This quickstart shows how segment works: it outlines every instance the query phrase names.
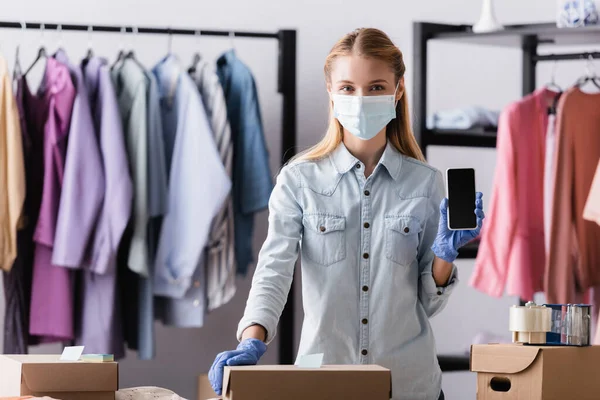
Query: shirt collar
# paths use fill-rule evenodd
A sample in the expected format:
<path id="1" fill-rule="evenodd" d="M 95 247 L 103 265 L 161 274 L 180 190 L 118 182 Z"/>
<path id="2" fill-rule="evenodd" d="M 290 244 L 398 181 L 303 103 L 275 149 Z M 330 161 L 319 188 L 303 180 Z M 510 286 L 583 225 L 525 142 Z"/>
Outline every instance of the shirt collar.
<path id="1" fill-rule="evenodd" d="M 157 79 L 158 87 L 161 99 L 165 99 L 170 104 L 173 100 L 177 92 L 178 85 L 180 76 L 182 72 L 182 69 L 178 59 L 175 56 L 169 55 L 156 65 L 153 70 Z"/>
<path id="2" fill-rule="evenodd" d="M 217 61 L 217 65 L 222 66 L 233 63 L 236 59 L 236 54 L 234 49 L 230 49 L 222 54 L 218 59 Z"/>
<path id="3" fill-rule="evenodd" d="M 99 76 L 100 68 L 105 64 L 105 60 L 99 57 L 91 57 L 84 66 L 82 62 L 82 68 L 84 75 L 86 84 L 89 94 L 96 93 L 99 84 Z"/>
<path id="4" fill-rule="evenodd" d="M 360 161 L 350 153 L 342 141 L 338 146 L 331 154 L 330 157 L 335 168 L 339 174 L 345 174 L 355 166 Z M 402 160 L 402 156 L 388 140 L 386 147 L 378 164 L 384 166 L 392 178 L 396 181 L 399 179 Z"/>
<path id="5" fill-rule="evenodd" d="M 382 156 L 379 163 L 385 167 L 392 178 L 397 182 L 400 176 L 400 171 L 403 159 L 403 157 L 395 147 L 388 141 L 386 147 Z"/>

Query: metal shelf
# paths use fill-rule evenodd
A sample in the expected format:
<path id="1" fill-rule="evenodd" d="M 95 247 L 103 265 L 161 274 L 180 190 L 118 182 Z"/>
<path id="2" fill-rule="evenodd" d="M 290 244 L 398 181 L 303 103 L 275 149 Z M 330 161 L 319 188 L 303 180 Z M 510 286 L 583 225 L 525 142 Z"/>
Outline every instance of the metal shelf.
<path id="1" fill-rule="evenodd" d="M 470 355 L 445 355 L 441 354 L 443 355 L 438 355 L 438 361 L 442 372 L 451 372 L 466 371 L 470 371 Z"/>
<path id="2" fill-rule="evenodd" d="M 535 37 L 540 45 L 548 44 L 557 45 L 579 45 L 600 44 L 600 25 L 572 28 L 558 28 L 555 23 L 543 23 L 541 24 L 513 25 L 506 26 L 503 30 L 499 31 L 484 33 L 473 33 L 471 26 L 465 25 L 461 25 L 457 27 L 452 31 L 434 33 L 431 37 L 432 40 L 442 40 L 492 46 L 511 47 L 521 48 L 525 44 L 528 37 Z"/>
<path id="3" fill-rule="evenodd" d="M 453 146 L 473 147 L 494 148 L 496 147 L 496 131 L 478 130 L 427 130 L 423 135 L 424 142 L 428 145 Z"/>
<path id="4" fill-rule="evenodd" d="M 475 259 L 477 256 L 479 245 L 479 241 L 475 241 L 464 246 L 460 249 L 459 250 L 458 258 L 463 259 Z"/>

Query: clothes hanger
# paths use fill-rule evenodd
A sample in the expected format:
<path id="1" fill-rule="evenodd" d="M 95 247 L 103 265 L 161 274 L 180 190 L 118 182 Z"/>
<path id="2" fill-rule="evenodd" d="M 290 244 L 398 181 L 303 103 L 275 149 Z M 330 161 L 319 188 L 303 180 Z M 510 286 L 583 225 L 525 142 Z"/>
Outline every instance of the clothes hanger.
<path id="1" fill-rule="evenodd" d="M 190 67 L 188 69 L 188 73 L 192 74 L 196 72 L 197 66 L 200 61 L 202 58 L 200 53 L 198 49 L 193 55 Z M 201 31 L 197 30 L 194 35 L 197 39 L 197 43 L 198 42 L 201 35 Z M 197 48 L 199 49 L 199 45 Z"/>
<path id="2" fill-rule="evenodd" d="M 63 46 L 64 41 L 63 40 L 63 36 L 62 25 L 58 23 L 57 28 L 58 40 L 57 45 L 57 49 L 54 54 L 54 57 L 58 52 L 63 51 L 64 51 Z"/>
<path id="3" fill-rule="evenodd" d="M 235 45 L 234 41 L 235 37 L 235 33 L 234 31 L 230 31 L 229 34 L 230 43 L 231 49 L 235 51 Z"/>
<path id="4" fill-rule="evenodd" d="M 549 83 L 545 85 L 547 89 L 552 89 L 560 93 L 563 91 L 561 87 L 557 84 L 555 79 L 556 77 L 556 73 L 558 62 L 559 61 L 555 60 L 553 66 L 551 75 L 551 79 Z"/>
<path id="5" fill-rule="evenodd" d="M 135 59 L 135 55 L 134 50 L 136 42 L 137 44 L 137 40 L 138 34 L 139 32 L 137 27 L 133 26 L 132 29 L 132 36 L 130 48 L 126 55 L 126 58 L 130 58 Z"/>
<path id="6" fill-rule="evenodd" d="M 167 52 L 167 56 L 171 55 L 172 53 L 172 49 L 173 37 L 171 28 L 168 28 L 168 35 Z"/>
<path id="7" fill-rule="evenodd" d="M 26 71 L 23 75 L 27 75 L 33 68 L 38 62 L 38 61 L 47 59 L 47 52 L 44 43 L 45 25 L 42 23 L 40 26 L 41 31 L 40 46 L 39 50 L 36 58 L 29 68 Z"/>
<path id="8" fill-rule="evenodd" d="M 22 69 L 20 61 L 20 48 L 22 44 L 26 29 L 26 24 L 25 22 L 21 22 L 21 37 L 18 44 L 17 44 L 15 52 L 15 60 L 13 70 L 13 78 L 17 78 L 22 75 Z"/>
<path id="9" fill-rule="evenodd" d="M 111 67 L 111 70 L 115 68 L 125 59 L 126 55 L 124 47 L 124 38 L 126 31 L 126 27 L 122 26 L 120 31 L 119 50 L 117 57 L 115 61 Z"/>
<path id="10" fill-rule="evenodd" d="M 94 54 L 92 44 L 92 39 L 93 27 L 90 25 L 88 28 L 88 49 L 85 57 L 82 62 L 82 65 L 85 67 L 89 61 L 93 58 Z"/>
<path id="11" fill-rule="evenodd" d="M 588 57 L 588 61 L 586 64 L 586 74 L 576 82 L 575 86 L 580 89 L 588 83 L 593 83 L 600 90 L 600 77 L 597 75 L 593 65 L 594 59 L 591 53 Z"/>

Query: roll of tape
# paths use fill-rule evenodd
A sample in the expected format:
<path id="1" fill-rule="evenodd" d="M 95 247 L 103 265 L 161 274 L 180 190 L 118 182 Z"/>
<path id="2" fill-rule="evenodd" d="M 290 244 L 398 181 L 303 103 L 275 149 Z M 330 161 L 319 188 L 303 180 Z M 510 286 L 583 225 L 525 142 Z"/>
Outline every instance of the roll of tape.
<path id="1" fill-rule="evenodd" d="M 530 337 L 528 333 L 544 333 L 551 331 L 552 323 L 552 309 L 545 307 L 529 303 L 525 306 L 511 306 L 509 314 L 509 330 L 513 332 L 513 337 L 515 341 L 519 341 L 528 342 L 527 338 Z"/>

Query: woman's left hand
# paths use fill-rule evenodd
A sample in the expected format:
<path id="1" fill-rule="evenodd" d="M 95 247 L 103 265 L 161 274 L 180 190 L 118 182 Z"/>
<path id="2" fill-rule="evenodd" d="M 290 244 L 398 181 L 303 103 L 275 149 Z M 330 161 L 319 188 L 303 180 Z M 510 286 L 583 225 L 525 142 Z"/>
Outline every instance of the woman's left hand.
<path id="1" fill-rule="evenodd" d="M 483 194 L 477 191 L 476 195 L 475 208 L 474 212 L 477 218 L 477 228 L 472 230 L 450 230 L 448 227 L 448 218 L 447 214 L 448 204 L 448 199 L 444 198 L 441 203 L 440 208 L 440 218 L 437 236 L 432 247 L 434 254 L 439 258 L 450 263 L 454 262 L 458 255 L 458 249 L 460 248 L 475 238 L 479 236 L 481 229 L 483 220 L 485 217 L 483 210 L 483 202 L 482 200 Z"/>

